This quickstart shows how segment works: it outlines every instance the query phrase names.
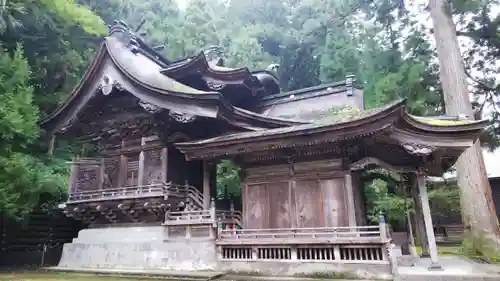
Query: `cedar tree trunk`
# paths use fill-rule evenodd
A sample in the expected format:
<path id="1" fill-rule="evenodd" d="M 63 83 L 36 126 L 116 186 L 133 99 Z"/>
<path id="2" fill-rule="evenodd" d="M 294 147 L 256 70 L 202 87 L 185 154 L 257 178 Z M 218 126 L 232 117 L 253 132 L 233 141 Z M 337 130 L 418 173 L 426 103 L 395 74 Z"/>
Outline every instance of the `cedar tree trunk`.
<path id="1" fill-rule="evenodd" d="M 467 115 L 469 119 L 474 120 L 474 115 L 472 105 L 470 101 L 466 73 L 457 38 L 455 25 L 448 5 L 449 1 L 443 0 L 429 0 L 429 5 L 440 68 L 440 78 L 443 88 L 446 114 L 450 116 Z M 476 141 L 473 146 L 465 151 L 456 163 L 457 179 L 461 194 L 462 219 L 466 230 L 476 237 L 480 235 L 486 235 L 495 240 L 497 244 L 500 240 L 498 234 L 498 222 L 492 198 L 491 189 L 486 172 L 482 152 L 479 141 Z"/>

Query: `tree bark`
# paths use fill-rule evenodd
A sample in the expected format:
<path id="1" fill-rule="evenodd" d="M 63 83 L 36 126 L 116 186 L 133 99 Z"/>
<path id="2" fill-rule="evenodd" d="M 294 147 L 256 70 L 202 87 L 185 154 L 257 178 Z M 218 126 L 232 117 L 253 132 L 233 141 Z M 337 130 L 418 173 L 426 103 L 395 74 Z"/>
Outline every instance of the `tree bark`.
<path id="1" fill-rule="evenodd" d="M 460 50 L 454 22 L 446 0 L 429 0 L 429 7 L 432 20 L 440 68 L 440 78 L 443 88 L 446 114 L 450 116 L 467 115 L 469 120 L 474 120 L 474 114 L 469 94 L 466 72 Z M 479 141 L 476 141 L 474 145 L 463 153 L 456 163 L 457 179 L 461 194 L 461 200 L 462 218 L 466 231 L 471 232 L 476 238 L 480 235 L 486 235 L 494 239 L 498 246 L 499 236 L 498 222 L 492 198 L 491 190 L 484 164 L 482 152 Z"/>

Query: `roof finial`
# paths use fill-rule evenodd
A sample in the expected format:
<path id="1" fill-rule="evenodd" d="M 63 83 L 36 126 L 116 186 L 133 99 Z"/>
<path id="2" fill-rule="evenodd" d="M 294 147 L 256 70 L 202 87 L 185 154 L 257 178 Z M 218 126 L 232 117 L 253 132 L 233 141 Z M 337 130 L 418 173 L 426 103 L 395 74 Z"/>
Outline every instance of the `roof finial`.
<path id="1" fill-rule="evenodd" d="M 347 76 L 346 74 L 346 80 L 345 80 L 347 96 L 353 96 L 354 94 L 354 89 L 353 85 L 355 78 L 356 77 L 352 74 L 348 74 Z"/>
<path id="2" fill-rule="evenodd" d="M 137 33 L 143 26 L 146 21 L 144 18 L 140 23 L 138 27 L 136 28 L 134 32 Z"/>

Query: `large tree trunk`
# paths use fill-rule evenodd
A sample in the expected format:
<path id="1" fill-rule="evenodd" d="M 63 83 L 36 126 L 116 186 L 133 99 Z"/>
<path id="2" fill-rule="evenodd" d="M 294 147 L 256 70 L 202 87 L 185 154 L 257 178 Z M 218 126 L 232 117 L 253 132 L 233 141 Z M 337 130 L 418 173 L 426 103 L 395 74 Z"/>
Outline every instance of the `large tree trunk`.
<path id="1" fill-rule="evenodd" d="M 429 6 L 433 25 L 440 68 L 440 78 L 444 93 L 446 114 L 451 116 L 466 115 L 473 121 L 474 115 L 470 99 L 463 60 L 460 51 L 454 22 L 446 0 L 429 0 Z M 498 222 L 492 198 L 491 189 L 487 176 L 484 164 L 482 151 L 478 140 L 476 143 L 459 158 L 456 165 L 457 179 L 461 194 L 462 219 L 466 230 L 470 231 L 474 236 L 487 235 L 498 243 Z"/>

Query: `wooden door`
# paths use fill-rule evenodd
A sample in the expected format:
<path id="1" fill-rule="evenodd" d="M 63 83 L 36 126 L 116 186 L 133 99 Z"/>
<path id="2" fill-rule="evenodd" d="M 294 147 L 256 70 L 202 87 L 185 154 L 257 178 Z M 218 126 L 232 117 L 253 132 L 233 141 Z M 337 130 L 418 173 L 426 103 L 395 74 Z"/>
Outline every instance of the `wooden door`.
<path id="1" fill-rule="evenodd" d="M 320 181 L 320 188 L 323 195 L 323 201 L 325 224 L 326 227 L 336 227 L 347 226 L 348 219 L 346 210 L 344 186 L 344 182 L 343 178 L 334 178 L 332 179 L 324 179 Z"/>
<path id="2" fill-rule="evenodd" d="M 325 227 L 323 205 L 323 200 L 319 185 L 319 180 L 310 180 L 302 179 L 300 180 L 296 180 L 296 201 L 297 223 L 297 227 Z"/>
<path id="3" fill-rule="evenodd" d="M 270 209 L 269 224 L 268 228 L 291 228 L 292 226 L 291 222 L 290 201 L 290 190 L 288 181 L 281 182 L 267 183 L 267 189 L 269 196 L 269 205 Z"/>
<path id="4" fill-rule="evenodd" d="M 246 185 L 244 190 L 245 194 L 244 224 L 246 229 L 261 229 L 269 227 L 269 217 L 270 213 L 269 202 L 269 198 L 267 190 L 267 186 L 264 184 L 252 184 L 250 185 Z"/>

